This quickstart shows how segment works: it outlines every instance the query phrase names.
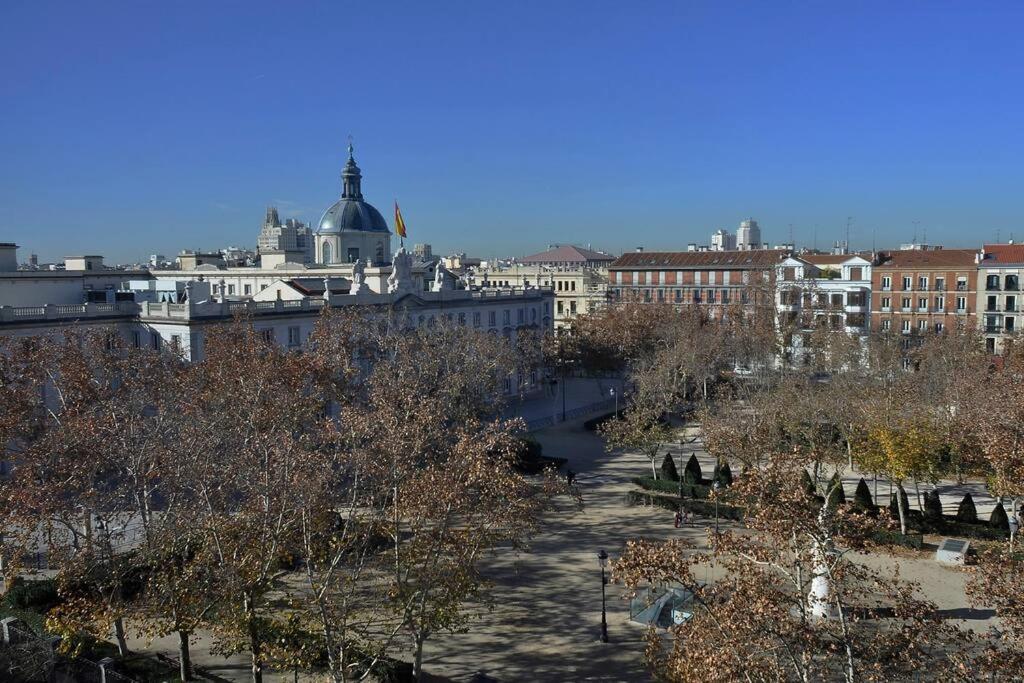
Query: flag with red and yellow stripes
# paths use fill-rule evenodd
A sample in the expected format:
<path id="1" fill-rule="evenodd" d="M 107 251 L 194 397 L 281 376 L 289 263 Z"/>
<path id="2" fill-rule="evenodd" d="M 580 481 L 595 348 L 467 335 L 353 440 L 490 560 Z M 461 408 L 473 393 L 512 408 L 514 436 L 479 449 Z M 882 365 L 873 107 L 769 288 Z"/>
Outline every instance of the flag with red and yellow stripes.
<path id="1" fill-rule="evenodd" d="M 396 199 L 395 204 L 395 233 L 402 238 L 406 238 L 406 227 Z"/>

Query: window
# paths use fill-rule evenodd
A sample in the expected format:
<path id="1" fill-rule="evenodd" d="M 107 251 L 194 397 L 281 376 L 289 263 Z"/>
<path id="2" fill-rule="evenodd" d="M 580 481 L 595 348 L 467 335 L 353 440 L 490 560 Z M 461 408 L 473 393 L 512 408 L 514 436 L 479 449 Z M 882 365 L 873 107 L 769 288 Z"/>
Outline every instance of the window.
<path id="1" fill-rule="evenodd" d="M 832 293 L 830 296 L 830 305 L 833 307 L 843 307 L 843 295 L 840 293 Z"/>
<path id="2" fill-rule="evenodd" d="M 1007 296 L 1005 300 L 1005 306 L 1004 310 L 1009 311 L 1016 311 L 1016 296 Z"/>
<path id="3" fill-rule="evenodd" d="M 911 290 L 912 284 L 912 278 L 909 276 L 904 276 L 902 279 L 902 284 L 903 284 L 902 288 L 905 292 Z"/>
<path id="4" fill-rule="evenodd" d="M 707 303 L 711 304 L 715 303 L 715 290 L 708 289 L 710 290 L 706 290 L 706 299 Z"/>
<path id="5" fill-rule="evenodd" d="M 1000 277 L 998 274 L 987 275 L 986 282 L 986 290 L 996 290 L 1000 289 L 999 283 Z"/>
<path id="6" fill-rule="evenodd" d="M 714 271 L 709 271 L 708 276 L 708 281 L 707 279 L 708 284 L 715 284 L 716 282 L 716 272 Z"/>
<path id="7" fill-rule="evenodd" d="M 236 288 L 234 284 L 230 284 L 232 285 L 228 285 L 228 294 L 233 296 L 236 292 Z"/>
<path id="8" fill-rule="evenodd" d="M 945 291 L 945 277 L 936 277 L 935 284 L 935 289 L 938 291 Z"/>
<path id="9" fill-rule="evenodd" d="M 350 263 L 355 263 L 360 258 L 359 253 L 359 249 L 354 247 L 350 247 L 347 251 L 347 261 Z"/>
<path id="10" fill-rule="evenodd" d="M 682 290 L 680 289 L 675 289 L 675 303 L 676 301 L 678 303 L 682 301 Z"/>
<path id="11" fill-rule="evenodd" d="M 927 311 L 928 306 L 927 302 L 928 302 L 927 298 L 921 296 L 918 300 L 918 309 L 921 311 Z"/>
<path id="12" fill-rule="evenodd" d="M 571 301 L 570 304 L 570 313 L 571 315 L 575 315 L 577 311 L 576 302 L 577 301 Z"/>
<path id="13" fill-rule="evenodd" d="M 571 281 L 571 291 L 576 291 L 576 281 Z"/>
<path id="14" fill-rule="evenodd" d="M 701 275 L 703 274 L 699 271 L 695 271 L 694 274 L 694 284 L 701 284 L 702 282 Z"/>
<path id="15" fill-rule="evenodd" d="M 918 320 L 918 329 L 921 333 L 927 331 L 928 325 L 928 321 L 924 319 Z"/>
<path id="16" fill-rule="evenodd" d="M 891 307 L 891 297 L 881 297 L 881 307 L 883 311 L 888 311 Z"/>
<path id="17" fill-rule="evenodd" d="M 902 332 L 907 333 L 911 332 L 911 324 L 909 320 L 904 319 L 901 326 Z"/>
<path id="18" fill-rule="evenodd" d="M 219 285 L 215 284 L 212 285 L 212 290 L 211 290 L 213 294 L 218 294 L 219 290 Z"/>
<path id="19" fill-rule="evenodd" d="M 481 327 L 481 312 L 473 312 L 473 328 L 477 328 Z"/>
<path id="20" fill-rule="evenodd" d="M 945 296 L 937 296 L 935 299 L 935 306 L 936 310 L 941 311 L 945 310 Z"/>
<path id="21" fill-rule="evenodd" d="M 511 324 L 511 311 L 507 309 L 503 311 L 503 324 L 507 326 Z"/>
<path id="22" fill-rule="evenodd" d="M 967 291 L 967 278 L 963 276 L 957 276 L 957 282 L 956 287 L 957 291 Z"/>
<path id="23" fill-rule="evenodd" d="M 728 304 L 730 301 L 730 294 L 729 290 L 721 290 L 721 300 L 722 304 Z"/>
<path id="24" fill-rule="evenodd" d="M 657 298 L 659 302 L 664 302 L 664 298 L 665 290 L 659 288 L 657 291 Z"/>
<path id="25" fill-rule="evenodd" d="M 1013 332 L 1015 328 L 1015 319 L 1012 315 L 1005 318 L 1005 330 L 1008 332 Z"/>
<path id="26" fill-rule="evenodd" d="M 137 349 L 141 348 L 141 335 L 139 331 L 132 331 L 131 335 L 133 335 L 131 339 L 133 348 Z"/>
<path id="27" fill-rule="evenodd" d="M 858 266 L 850 267 L 850 280 L 863 280 L 863 271 L 862 267 Z"/>
<path id="28" fill-rule="evenodd" d="M 957 312 L 965 312 L 967 308 L 967 301 L 966 297 L 957 297 L 956 302 L 956 308 Z"/>
<path id="29" fill-rule="evenodd" d="M 182 345 L 182 336 L 174 333 L 171 337 L 171 346 L 172 350 L 176 352 L 180 352 Z"/>
<path id="30" fill-rule="evenodd" d="M 288 326 L 288 343 L 289 347 L 295 347 L 301 345 L 301 341 L 300 326 Z"/>
<path id="31" fill-rule="evenodd" d="M 891 328 L 891 320 L 887 319 L 883 319 L 881 322 L 881 329 L 884 331 L 889 331 Z"/>
<path id="32" fill-rule="evenodd" d="M 274 341 L 275 337 L 273 328 L 267 328 L 259 331 L 260 336 L 264 341 L 269 343 Z"/>
<path id="33" fill-rule="evenodd" d="M 901 306 L 902 310 L 907 311 L 911 310 L 912 303 L 912 299 L 909 297 L 903 297 L 901 301 Z"/>
<path id="34" fill-rule="evenodd" d="M 162 340 L 158 332 L 151 332 L 150 343 L 153 350 L 159 351 L 161 348 L 161 344 Z"/>
<path id="35" fill-rule="evenodd" d="M 928 287 L 928 277 L 924 276 L 918 276 L 918 289 L 923 291 L 927 291 Z"/>
<path id="36" fill-rule="evenodd" d="M 997 296 L 993 295 L 989 295 L 987 298 L 986 307 L 986 311 L 997 311 Z"/>
<path id="37" fill-rule="evenodd" d="M 892 285 L 891 276 L 884 276 L 881 280 L 882 285 L 882 289 L 887 291 L 892 289 Z"/>
<path id="38" fill-rule="evenodd" d="M 1006 276 L 1005 281 L 1005 289 L 1011 291 L 1017 291 L 1019 288 L 1019 282 L 1018 275 L 1012 274 Z"/>
<path id="39" fill-rule="evenodd" d="M 458 312 L 458 324 L 461 326 L 465 326 L 466 322 L 466 317 L 464 312 L 460 312 L 459 314 Z"/>
<path id="40" fill-rule="evenodd" d="M 938 333 L 942 333 L 944 329 L 944 324 L 938 321 L 935 325 L 935 332 Z"/>
<path id="41" fill-rule="evenodd" d="M 267 289 L 269 285 L 265 284 L 261 284 L 260 287 L 260 291 L 263 291 Z"/>
<path id="42" fill-rule="evenodd" d="M 489 311 L 488 320 L 488 326 L 492 328 L 496 326 L 496 311 Z"/>
<path id="43" fill-rule="evenodd" d="M 248 296 L 252 294 L 252 285 L 248 284 L 247 284 L 245 285 L 244 286 L 244 294 Z"/>

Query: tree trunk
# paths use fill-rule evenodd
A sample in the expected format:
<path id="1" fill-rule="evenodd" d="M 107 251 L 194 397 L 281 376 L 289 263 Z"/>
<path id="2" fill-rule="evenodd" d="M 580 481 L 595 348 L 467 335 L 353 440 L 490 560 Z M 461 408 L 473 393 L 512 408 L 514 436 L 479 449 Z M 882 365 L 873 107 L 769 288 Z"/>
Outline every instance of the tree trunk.
<path id="1" fill-rule="evenodd" d="M 417 633 L 415 640 L 415 651 L 413 675 L 414 680 L 418 682 L 422 680 L 422 661 L 424 641 L 426 639 Z"/>
<path id="2" fill-rule="evenodd" d="M 178 631 L 179 641 L 179 653 L 180 679 L 182 682 L 191 680 L 191 668 L 189 638 L 189 633 L 185 631 Z"/>
<path id="3" fill-rule="evenodd" d="M 244 597 L 244 611 L 248 626 L 249 643 L 251 654 L 251 677 L 252 683 L 262 683 L 262 669 L 263 665 L 262 658 L 262 649 L 251 598 L 247 593 Z"/>
<path id="4" fill-rule="evenodd" d="M 815 540 L 811 551 L 812 559 L 810 590 L 808 597 L 808 603 L 812 620 L 826 620 L 831 615 L 831 582 L 828 567 L 827 547 L 822 542 Z M 828 523 L 827 517 L 830 513 L 826 495 L 826 501 L 818 511 L 818 524 L 820 530 Z"/>
<path id="5" fill-rule="evenodd" d="M 128 656 L 129 652 L 125 636 L 124 622 L 122 617 L 119 617 L 114 620 L 115 639 L 116 638 L 119 655 L 122 657 Z"/>
<path id="6" fill-rule="evenodd" d="M 657 474 L 657 470 L 656 463 L 657 457 L 656 452 L 651 458 L 652 472 L 653 477 L 656 481 L 658 477 Z"/>
<path id="7" fill-rule="evenodd" d="M 906 535 L 907 533 L 907 514 L 902 487 L 898 485 L 895 489 L 895 494 L 897 499 L 897 503 L 901 532 L 901 534 Z"/>

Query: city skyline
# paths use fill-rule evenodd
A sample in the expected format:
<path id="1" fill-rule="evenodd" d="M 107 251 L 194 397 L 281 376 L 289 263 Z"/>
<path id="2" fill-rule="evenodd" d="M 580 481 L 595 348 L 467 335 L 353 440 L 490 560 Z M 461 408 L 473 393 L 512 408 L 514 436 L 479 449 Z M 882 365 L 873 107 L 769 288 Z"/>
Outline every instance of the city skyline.
<path id="1" fill-rule="evenodd" d="M 72 253 L 101 253 L 112 263 L 194 248 L 254 245 L 267 204 L 313 225 L 338 196 L 348 134 L 354 135 L 367 200 L 386 214 L 397 197 L 409 224 L 409 240 L 483 256 L 526 255 L 553 243 L 585 243 L 609 251 L 678 250 L 753 216 L 770 244 L 789 242 L 826 249 L 850 231 L 851 248 L 895 247 L 915 236 L 955 248 L 1016 236 L 1022 138 L 1014 118 L 1023 96 L 1005 83 L 1019 82 L 1024 60 L 1013 31 L 1023 14 L 1019 6 L 896 8 L 878 3 L 835 9 L 655 5 L 643 16 L 616 14 L 613 5 L 568 4 L 512 7 L 388 5 L 308 8 L 304 13 L 256 2 L 243 14 L 227 6 L 97 8 L 63 5 L 60 25 L 47 20 L 56 5 L 12 7 L 0 43 L 9 97 L 1 129 L 0 238 L 52 262 Z"/>

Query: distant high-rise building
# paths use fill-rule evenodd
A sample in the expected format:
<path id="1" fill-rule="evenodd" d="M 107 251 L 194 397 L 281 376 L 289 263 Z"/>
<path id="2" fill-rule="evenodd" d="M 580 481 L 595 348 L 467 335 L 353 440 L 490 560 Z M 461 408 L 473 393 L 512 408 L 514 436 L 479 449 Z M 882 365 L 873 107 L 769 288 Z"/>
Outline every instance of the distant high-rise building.
<path id="1" fill-rule="evenodd" d="M 748 219 L 741 222 L 736 237 L 736 247 L 740 250 L 756 250 L 762 248 L 761 233 L 756 220 L 752 219 Z"/>
<path id="2" fill-rule="evenodd" d="M 723 229 L 721 229 L 712 234 L 711 241 L 711 251 L 731 251 L 736 249 L 736 236 Z"/>
<path id="3" fill-rule="evenodd" d="M 433 259 L 432 246 L 431 244 L 415 244 L 413 248 L 413 255 L 423 261 L 429 261 Z"/>
<path id="4" fill-rule="evenodd" d="M 33 253 L 29 257 L 29 265 L 33 268 L 38 268 L 38 255 Z"/>
<path id="5" fill-rule="evenodd" d="M 314 248 L 312 231 L 307 225 L 293 218 L 281 223 L 276 207 L 271 206 L 267 208 L 265 219 L 260 231 L 257 242 L 257 246 L 260 253 L 274 252 L 286 252 L 290 259 L 305 264 L 314 263 Z"/>

